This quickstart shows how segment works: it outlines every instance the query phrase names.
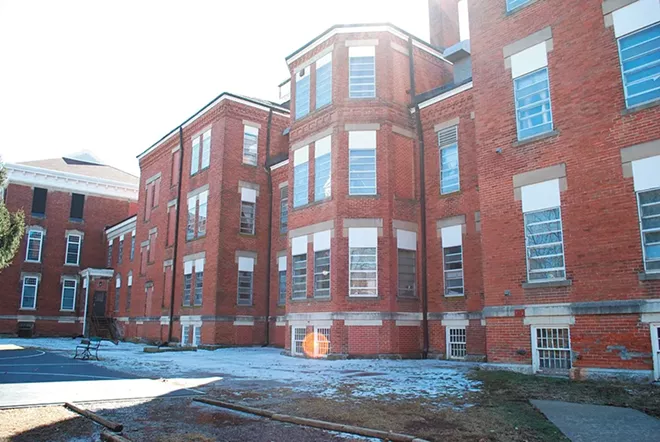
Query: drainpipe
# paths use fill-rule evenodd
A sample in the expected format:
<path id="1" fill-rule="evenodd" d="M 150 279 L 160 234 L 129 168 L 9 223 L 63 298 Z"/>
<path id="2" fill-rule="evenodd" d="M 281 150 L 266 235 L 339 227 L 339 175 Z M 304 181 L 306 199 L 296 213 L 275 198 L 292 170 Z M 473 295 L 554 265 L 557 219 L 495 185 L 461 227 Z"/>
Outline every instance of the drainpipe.
<path id="1" fill-rule="evenodd" d="M 272 245 L 272 215 L 273 189 L 271 172 L 269 167 L 270 161 L 270 153 L 271 131 L 273 110 L 272 107 L 269 111 L 267 127 L 266 150 L 266 157 L 265 170 L 267 174 L 268 196 L 268 229 L 267 252 L 266 270 L 267 274 L 266 299 L 266 317 L 265 340 L 264 346 L 270 345 L 270 311 L 271 289 L 271 261 L 272 255 L 271 251 Z"/>
<path id="2" fill-rule="evenodd" d="M 414 105 L 415 124 L 419 151 L 420 189 L 420 220 L 421 224 L 420 233 L 421 270 L 422 274 L 421 282 L 423 341 L 423 348 L 422 357 L 427 360 L 429 351 L 428 299 L 427 258 L 427 249 L 426 245 L 427 237 L 426 214 L 425 164 L 424 160 L 425 154 L 423 134 L 420 109 L 416 103 L 416 91 L 414 66 L 413 39 L 409 38 L 408 43 L 409 57 L 411 105 Z"/>
<path id="3" fill-rule="evenodd" d="M 178 246 L 180 219 L 180 210 L 182 203 L 181 198 L 182 186 L 184 154 L 183 129 L 182 126 L 179 126 L 179 150 L 180 148 L 179 175 L 177 189 L 177 202 L 175 208 L 176 212 L 175 219 L 175 228 L 172 264 L 172 279 L 169 312 L 168 343 L 172 341 L 173 329 L 174 305 L 177 269 Z"/>
<path id="4" fill-rule="evenodd" d="M 89 277 L 89 273 L 87 272 L 84 277 L 85 295 L 84 311 L 83 316 L 82 329 L 82 333 L 83 337 L 86 337 L 86 325 L 88 308 L 89 288 L 90 281 Z"/>

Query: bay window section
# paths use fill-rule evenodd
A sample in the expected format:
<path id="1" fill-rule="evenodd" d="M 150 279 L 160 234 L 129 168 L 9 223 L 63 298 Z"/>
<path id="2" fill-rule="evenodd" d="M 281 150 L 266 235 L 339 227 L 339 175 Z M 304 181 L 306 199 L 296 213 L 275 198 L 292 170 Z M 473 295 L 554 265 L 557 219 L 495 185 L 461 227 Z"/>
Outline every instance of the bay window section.
<path id="1" fill-rule="evenodd" d="M 332 52 L 320 58 L 316 63 L 316 110 L 331 103 L 332 99 Z"/>
<path id="2" fill-rule="evenodd" d="M 359 46 L 357 47 L 349 47 L 349 98 L 374 98 L 376 95 L 375 90 L 376 86 L 375 79 L 375 46 Z"/>

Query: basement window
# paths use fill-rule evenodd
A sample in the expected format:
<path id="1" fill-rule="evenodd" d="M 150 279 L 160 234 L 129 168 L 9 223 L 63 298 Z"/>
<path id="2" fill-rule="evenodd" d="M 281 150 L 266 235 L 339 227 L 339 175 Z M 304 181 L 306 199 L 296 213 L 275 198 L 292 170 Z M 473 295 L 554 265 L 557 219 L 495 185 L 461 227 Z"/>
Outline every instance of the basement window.
<path id="1" fill-rule="evenodd" d="M 571 359 L 570 336 L 568 327 L 554 327 L 550 328 L 542 327 L 532 327 L 532 334 L 533 360 L 534 372 L 541 372 L 550 373 L 557 372 L 561 373 L 571 368 Z"/>
<path id="2" fill-rule="evenodd" d="M 467 353 L 466 348 L 466 328 L 464 327 L 453 328 L 447 327 L 446 337 L 447 343 L 447 355 L 448 359 L 464 359 Z"/>
<path id="3" fill-rule="evenodd" d="M 645 269 L 646 272 L 660 272 L 660 189 L 656 189 L 638 193 L 639 214 L 640 218 L 642 238 L 642 246 Z"/>
<path id="4" fill-rule="evenodd" d="M 291 350 L 294 355 L 300 355 L 304 354 L 304 343 L 306 335 L 306 327 L 292 327 L 292 341 Z"/>

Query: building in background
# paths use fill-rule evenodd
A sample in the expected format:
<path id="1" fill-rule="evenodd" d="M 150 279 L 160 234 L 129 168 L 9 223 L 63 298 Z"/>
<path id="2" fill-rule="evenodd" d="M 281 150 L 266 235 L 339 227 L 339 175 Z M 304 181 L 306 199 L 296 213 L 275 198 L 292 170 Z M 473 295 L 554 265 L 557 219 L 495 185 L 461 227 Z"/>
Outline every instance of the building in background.
<path id="1" fill-rule="evenodd" d="M 647 379 L 660 377 L 660 90 L 660 2 L 656 0 L 495 0 L 429 0 L 431 43 L 427 43 L 390 24 L 333 26 L 285 58 L 291 77 L 279 85 L 282 104 L 224 93 L 138 156 L 141 172 L 137 210 L 118 215 L 97 244 L 104 262 L 89 264 L 112 270 L 93 274 L 88 285 L 107 284 L 105 314 L 125 338 L 198 345 L 277 345 L 293 356 L 403 356 L 486 361 L 516 370 L 588 377 L 627 376 Z"/>
<path id="2" fill-rule="evenodd" d="M 100 163 L 93 155 L 84 152 L 65 157 L 5 165 L 8 176 L 3 200 L 10 211 L 23 210 L 26 217 L 25 237 L 11 265 L 1 272 L 2 294 L 0 298 L 0 333 L 13 333 L 47 335 L 78 335 L 83 333 L 86 312 L 91 316 L 92 311 L 85 308 L 86 295 L 90 292 L 84 282 L 88 273 L 99 277 L 94 288 L 99 294 L 98 304 L 107 292 L 105 279 L 112 275 L 112 269 L 107 271 L 103 243 L 107 225 L 136 211 L 137 202 L 138 178 L 115 168 Z"/>

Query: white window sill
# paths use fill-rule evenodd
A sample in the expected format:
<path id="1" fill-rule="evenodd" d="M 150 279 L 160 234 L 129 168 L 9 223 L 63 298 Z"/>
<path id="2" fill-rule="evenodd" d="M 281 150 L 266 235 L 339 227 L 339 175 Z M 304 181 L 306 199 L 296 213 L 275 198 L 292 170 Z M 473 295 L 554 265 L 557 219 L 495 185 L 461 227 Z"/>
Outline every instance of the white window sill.
<path id="1" fill-rule="evenodd" d="M 18 310 L 25 311 L 36 311 L 36 307 L 34 308 L 28 308 L 22 307 Z"/>
<path id="2" fill-rule="evenodd" d="M 352 299 L 375 299 L 379 298 L 379 296 L 378 294 L 374 295 L 353 295 L 349 294 L 348 297 Z"/>
<path id="3" fill-rule="evenodd" d="M 41 261 L 27 260 L 26 258 L 25 262 L 28 263 L 41 263 Z"/>
<path id="4" fill-rule="evenodd" d="M 461 294 L 449 295 L 445 294 L 444 297 L 447 298 L 458 298 L 465 297 L 465 294 Z"/>
<path id="5" fill-rule="evenodd" d="M 79 267 L 80 265 L 78 264 L 68 263 L 63 264 L 66 266 L 73 267 Z"/>
<path id="6" fill-rule="evenodd" d="M 565 287 L 572 286 L 572 280 L 567 279 L 565 280 L 537 281 L 533 282 L 526 282 L 522 284 L 522 288 L 526 289 L 541 288 Z"/>

